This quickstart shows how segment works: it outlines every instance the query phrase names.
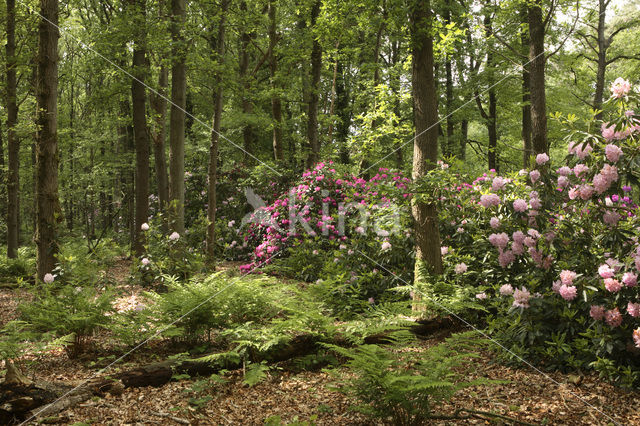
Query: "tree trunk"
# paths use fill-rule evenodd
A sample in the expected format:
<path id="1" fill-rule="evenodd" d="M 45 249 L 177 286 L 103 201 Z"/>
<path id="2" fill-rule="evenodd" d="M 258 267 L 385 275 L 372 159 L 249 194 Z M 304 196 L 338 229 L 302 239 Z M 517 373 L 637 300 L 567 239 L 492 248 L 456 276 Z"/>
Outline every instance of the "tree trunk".
<path id="1" fill-rule="evenodd" d="M 528 12 L 525 6 L 521 11 L 521 23 L 523 24 L 521 28 L 521 42 L 523 53 L 521 62 L 522 64 L 522 128 L 523 150 L 523 168 L 526 169 L 529 167 L 529 160 L 533 153 L 532 144 L 531 104 L 530 99 L 530 81 L 529 62 L 527 58 L 527 54 L 530 42 L 528 32 L 525 26 L 528 22 Z"/>
<path id="2" fill-rule="evenodd" d="M 414 182 L 425 176 L 427 172 L 435 166 L 438 153 L 438 135 L 437 124 L 438 120 L 434 74 L 433 40 L 431 33 L 431 22 L 432 18 L 429 1 L 422 1 L 418 0 L 413 6 L 411 13 L 411 30 L 413 62 L 412 67 L 412 84 L 415 132 L 412 175 Z M 442 274 L 442 265 L 440 249 L 440 241 L 436 205 L 413 201 L 412 211 L 415 222 L 416 254 L 415 272 L 416 282 L 420 282 L 426 278 L 421 272 L 424 265 L 431 274 Z"/>
<path id="3" fill-rule="evenodd" d="M 314 33 L 314 31 L 320 11 L 321 2 L 316 0 L 313 5 L 311 11 L 311 22 L 310 33 L 313 40 L 310 60 L 311 64 L 308 111 L 307 133 L 309 152 L 306 163 L 307 168 L 310 168 L 319 161 L 320 147 L 319 139 L 318 120 L 319 88 L 322 66 L 322 49 L 318 39 Z"/>
<path id="4" fill-rule="evenodd" d="M 531 116 L 532 126 L 532 146 L 534 154 L 545 153 L 547 150 L 547 127 L 546 104 L 545 81 L 545 65 L 546 59 L 544 51 L 544 47 L 545 29 L 542 15 L 541 0 L 536 0 L 533 4 L 528 7 L 529 29 L 530 44 L 529 42 L 530 80 Z"/>
<path id="5" fill-rule="evenodd" d="M 445 100 L 446 124 L 445 145 L 442 149 L 443 155 L 448 156 L 453 155 L 457 152 L 454 147 L 454 121 L 452 115 L 454 108 L 453 86 L 452 65 L 451 54 L 447 53 L 445 60 L 445 76 L 446 80 L 445 87 Z M 450 10 L 451 4 L 450 0 L 447 0 L 445 7 L 444 14 L 445 24 L 451 24 L 451 14 Z"/>
<path id="6" fill-rule="evenodd" d="M 280 96 L 278 92 L 279 86 L 277 82 L 278 59 L 275 50 L 278 39 L 277 30 L 277 23 L 276 14 L 277 10 L 275 0 L 269 0 L 269 51 L 271 86 L 272 92 L 271 101 L 273 121 L 273 130 L 272 141 L 274 157 L 275 161 L 280 161 L 284 160 L 282 134 L 282 104 Z"/>
<path id="7" fill-rule="evenodd" d="M 149 211 L 149 162 L 150 150 L 146 117 L 146 107 L 145 78 L 148 73 L 148 67 L 146 59 L 146 0 L 131 0 L 134 27 L 133 72 L 134 78 L 131 83 L 133 114 L 133 123 L 136 152 L 135 191 L 135 238 L 132 245 L 133 253 L 137 256 L 143 255 L 145 250 L 145 233 L 140 226 L 148 221 Z"/>
<path id="8" fill-rule="evenodd" d="M 249 28 L 243 26 L 240 36 L 239 63 L 239 77 L 242 86 L 241 103 L 242 111 L 244 115 L 246 123 L 243 128 L 243 162 L 247 165 L 252 164 L 253 160 L 254 130 L 252 124 L 250 124 L 248 117 L 252 115 L 254 107 L 250 97 L 251 85 L 249 70 L 250 55 L 249 54 L 249 46 L 252 40 L 253 36 Z M 247 2 L 243 0 L 240 6 L 243 16 L 247 16 Z"/>
<path id="9" fill-rule="evenodd" d="M 44 275 L 51 272 L 54 268 L 58 251 L 57 228 L 61 213 L 58 196 L 58 156 L 57 133 L 57 97 L 58 75 L 58 0 L 40 0 L 40 13 L 37 80 L 36 92 L 37 106 L 36 171 L 36 229 L 35 238 L 37 246 L 37 277 L 42 280 Z"/>
<path id="10" fill-rule="evenodd" d="M 223 74 L 221 70 L 215 76 L 213 101 L 214 107 L 213 126 L 211 134 L 211 140 L 209 153 L 208 174 L 208 196 L 207 219 L 208 219 L 206 245 L 206 260 L 209 267 L 213 269 L 215 260 L 215 250 L 216 238 L 215 229 L 217 202 L 217 194 L 216 190 L 217 178 L 217 167 L 219 139 L 223 109 L 223 88 L 222 84 Z M 219 65 L 219 70 L 224 62 L 225 46 L 225 23 L 229 0 L 223 0 L 221 7 L 221 14 L 216 41 L 216 59 Z"/>
<path id="11" fill-rule="evenodd" d="M 606 60 L 608 46 L 606 36 L 605 38 L 606 12 L 608 3 L 604 0 L 599 0 L 599 10 L 597 32 L 598 49 L 597 54 L 597 62 L 596 83 L 593 104 L 593 108 L 599 111 L 602 107 L 604 93 L 605 75 L 607 64 L 607 58 Z M 602 120 L 602 112 L 598 112 L 596 116 L 598 120 Z"/>
<path id="12" fill-rule="evenodd" d="M 7 0 L 7 12 L 6 29 L 7 33 L 6 50 L 6 90 L 8 165 L 7 188 L 8 195 L 7 204 L 7 257 L 12 258 L 17 257 L 17 251 L 19 243 L 19 191 L 20 187 L 19 176 L 20 158 L 19 160 L 20 142 L 15 131 L 15 126 L 17 122 L 18 108 L 16 95 L 17 87 L 15 48 L 15 0 Z"/>
<path id="13" fill-rule="evenodd" d="M 171 229 L 182 235 L 184 231 L 184 206 L 185 194 L 184 183 L 185 127 L 186 87 L 186 59 L 187 47 L 183 33 L 186 16 L 186 0 L 172 0 L 171 28 L 172 48 L 172 75 L 170 123 L 170 171 L 169 196 L 171 205 Z"/>
<path id="14" fill-rule="evenodd" d="M 350 164 L 350 157 L 347 142 L 349 134 L 349 129 L 351 125 L 352 112 L 350 106 L 350 91 L 345 76 L 344 64 L 340 61 L 337 61 L 336 100 L 336 114 L 339 120 L 336 126 L 336 142 L 339 147 L 340 155 L 340 162 L 343 164 Z"/>

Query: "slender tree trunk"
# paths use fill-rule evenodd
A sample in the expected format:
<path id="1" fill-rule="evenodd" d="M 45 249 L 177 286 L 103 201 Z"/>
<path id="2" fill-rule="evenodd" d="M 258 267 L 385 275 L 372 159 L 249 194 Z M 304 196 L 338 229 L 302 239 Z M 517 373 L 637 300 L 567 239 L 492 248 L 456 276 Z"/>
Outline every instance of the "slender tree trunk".
<path id="1" fill-rule="evenodd" d="M 342 62 L 338 60 L 337 65 L 336 98 L 336 104 L 337 116 L 339 120 L 336 126 L 336 143 L 338 144 L 340 152 L 340 162 L 343 164 L 350 164 L 350 157 L 347 145 L 347 141 L 349 134 L 349 129 L 351 125 L 351 119 L 352 115 L 350 105 L 350 93 L 347 80 L 346 81 L 344 66 Z"/>
<path id="2" fill-rule="evenodd" d="M 433 39 L 431 33 L 431 22 L 432 18 L 429 0 L 419 0 L 413 4 L 411 15 L 411 30 L 413 62 L 412 67 L 412 81 L 414 120 L 416 136 L 414 140 L 413 165 L 412 177 L 415 182 L 424 176 L 435 165 L 438 153 L 438 133 L 436 124 L 438 120 L 434 71 Z M 432 274 L 442 274 L 442 266 L 436 205 L 413 201 L 412 211 L 415 222 L 416 254 L 415 278 L 417 282 L 424 281 L 425 277 L 421 271 L 424 266 Z"/>
<path id="3" fill-rule="evenodd" d="M 169 181 L 166 160 L 165 150 L 167 105 L 166 96 L 168 84 L 168 69 L 163 63 L 160 67 L 158 78 L 158 95 L 151 93 L 149 94 L 151 107 L 154 115 L 154 130 L 152 136 L 154 156 L 155 173 L 157 182 L 159 205 L 160 211 L 164 212 L 169 199 Z M 161 0 L 158 4 L 160 19 L 162 19 L 165 3 Z"/>
<path id="4" fill-rule="evenodd" d="M 545 153 L 547 150 L 547 127 L 546 104 L 545 79 L 545 65 L 546 59 L 544 51 L 544 47 L 545 29 L 542 15 L 541 0 L 536 0 L 528 8 L 530 47 L 529 53 L 530 69 L 530 88 L 531 110 L 532 132 L 532 146 L 534 154 Z"/>
<path id="5" fill-rule="evenodd" d="M 244 116 L 249 118 L 253 113 L 254 108 L 250 97 L 251 85 L 249 70 L 250 57 L 249 50 L 249 46 L 252 40 L 253 36 L 250 29 L 243 26 L 240 36 L 239 63 L 239 76 L 242 86 L 241 105 Z M 243 128 L 243 149 L 244 151 L 243 162 L 248 165 L 253 163 L 254 137 L 254 130 L 252 125 L 247 121 Z M 247 5 L 246 1 L 242 1 L 240 5 L 240 9 L 243 15 L 247 16 Z"/>
<path id="6" fill-rule="evenodd" d="M 445 145 L 442 150 L 443 154 L 447 156 L 455 154 L 454 141 L 454 121 L 451 115 L 454 109 L 453 84 L 452 65 L 451 54 L 447 54 L 445 60 L 445 100 L 446 124 Z M 451 13 L 450 9 L 451 5 L 451 0 L 446 0 L 444 15 L 445 23 L 450 24 L 451 22 Z"/>
<path id="7" fill-rule="evenodd" d="M 216 189 L 217 179 L 217 167 L 219 139 L 223 109 L 223 88 L 222 84 L 223 72 L 218 72 L 215 77 L 213 101 L 214 107 L 213 126 L 211 134 L 211 140 L 209 153 L 208 176 L 208 201 L 207 216 L 208 222 L 206 244 L 206 260 L 209 267 L 213 270 L 215 259 L 215 250 L 216 238 L 215 229 L 217 202 L 217 193 Z M 229 4 L 229 0 L 222 0 L 220 21 L 218 25 L 218 31 L 216 41 L 216 60 L 220 66 L 224 63 L 225 47 L 225 32 L 226 16 Z"/>
<path id="8" fill-rule="evenodd" d="M 284 160 L 282 134 L 282 105 L 280 95 L 278 92 L 279 86 L 277 82 L 278 59 L 275 51 L 278 39 L 277 30 L 277 9 L 275 0 L 269 0 L 269 53 L 268 51 L 270 68 L 271 86 L 272 92 L 271 101 L 273 121 L 273 130 L 272 141 L 274 157 L 275 161 L 280 161 Z"/>
<path id="9" fill-rule="evenodd" d="M 604 0 L 599 0 L 599 10 L 597 32 L 598 51 L 597 52 L 597 66 L 595 91 L 593 103 L 593 108 L 598 111 L 602 108 L 604 92 L 605 79 L 605 75 L 607 64 L 607 55 L 608 43 L 606 37 L 605 37 L 606 13 L 608 2 Z M 600 120 L 602 119 L 602 112 L 598 112 L 596 118 Z"/>
<path id="10" fill-rule="evenodd" d="M 530 42 L 527 28 L 528 20 L 528 11 L 525 6 L 521 11 L 521 23 L 523 24 L 521 28 L 521 43 L 523 51 L 522 64 L 522 128 L 523 150 L 523 168 L 527 169 L 529 166 L 529 160 L 533 153 L 532 142 L 531 106 L 530 97 L 530 77 L 528 56 L 527 54 Z"/>
<path id="11" fill-rule="evenodd" d="M 184 231 L 184 210 L 185 192 L 184 183 L 185 127 L 186 87 L 186 54 L 187 47 L 183 33 L 186 16 L 186 0 L 172 0 L 171 28 L 172 44 L 172 77 L 171 98 L 172 104 L 170 114 L 170 168 L 169 197 L 172 204 L 171 221 L 171 229 L 182 235 Z"/>
<path id="12" fill-rule="evenodd" d="M 61 213 L 58 196 L 58 157 L 57 134 L 57 94 L 58 72 L 58 0 L 40 0 L 40 13 L 37 80 L 36 97 L 37 101 L 36 180 L 36 229 L 35 238 L 37 246 L 37 277 L 42 280 L 44 275 L 51 272 L 54 268 L 58 251 L 57 228 Z"/>
<path id="13" fill-rule="evenodd" d="M 312 46 L 311 56 L 310 60 L 311 64 L 308 111 L 307 134 L 308 142 L 310 150 L 306 163 L 307 167 L 310 168 L 319 160 L 320 149 L 318 121 L 319 88 L 322 66 L 322 49 L 318 38 L 313 34 L 320 11 L 321 2 L 317 0 L 313 3 L 311 11 L 311 25 L 310 32 L 313 39 Z"/>
<path id="14" fill-rule="evenodd" d="M 15 46 L 15 0 L 7 0 L 7 12 L 6 29 L 7 33 L 6 52 L 6 98 L 7 120 L 8 165 L 7 188 L 8 197 L 7 202 L 7 257 L 12 258 L 17 257 L 17 251 L 19 243 L 19 193 L 20 187 L 19 176 L 20 158 L 19 160 L 20 142 L 15 131 L 15 126 L 17 122 L 18 108 L 16 95 L 17 89 Z"/>
<path id="15" fill-rule="evenodd" d="M 134 230 L 135 236 L 132 246 L 133 253 L 138 256 L 143 255 L 145 250 L 145 233 L 140 226 L 148 221 L 149 211 L 149 162 L 150 150 L 146 114 L 145 78 L 148 73 L 148 65 L 146 59 L 146 0 L 131 0 L 134 27 L 133 74 L 136 78 L 131 81 L 133 116 L 133 123 L 136 155 L 135 188 L 135 211 Z"/>

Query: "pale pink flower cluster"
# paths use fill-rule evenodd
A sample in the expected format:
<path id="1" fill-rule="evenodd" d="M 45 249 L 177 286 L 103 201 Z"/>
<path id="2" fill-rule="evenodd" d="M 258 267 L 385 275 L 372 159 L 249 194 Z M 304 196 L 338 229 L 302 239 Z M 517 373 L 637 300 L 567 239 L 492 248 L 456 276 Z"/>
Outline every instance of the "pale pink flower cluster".
<path id="1" fill-rule="evenodd" d="M 593 147 L 589 143 L 581 142 L 570 142 L 568 147 L 569 153 L 577 156 L 580 160 L 584 160 L 593 150 Z"/>
<path id="2" fill-rule="evenodd" d="M 549 156 L 545 153 L 541 153 L 536 156 L 536 162 L 538 165 L 542 165 L 546 164 L 549 160 Z"/>
<path id="3" fill-rule="evenodd" d="M 616 145 L 612 144 L 609 144 L 605 146 L 605 154 L 608 161 L 613 162 L 617 162 L 623 153 L 622 149 L 620 148 Z"/>
<path id="4" fill-rule="evenodd" d="M 618 308 L 616 307 L 615 309 L 609 310 L 605 312 L 605 320 L 608 325 L 613 328 L 617 327 L 621 325 L 623 320 L 622 316 Z"/>
<path id="5" fill-rule="evenodd" d="M 640 317 L 640 303 L 635 303 L 629 302 L 626 309 L 628 314 L 633 317 L 636 318 Z"/>
<path id="6" fill-rule="evenodd" d="M 529 172 L 529 176 L 531 180 L 532 183 L 534 184 L 539 180 L 540 176 L 541 176 L 539 171 L 537 170 L 531 170 L 533 171 Z"/>
<path id="7" fill-rule="evenodd" d="M 589 167 L 583 164 L 578 164 L 574 166 L 573 171 L 576 177 L 580 177 L 581 174 L 584 173 L 588 172 L 589 168 Z"/>
<path id="8" fill-rule="evenodd" d="M 444 256 L 448 254 L 449 252 L 449 247 L 447 246 L 442 246 L 441 249 L 441 255 Z"/>
<path id="9" fill-rule="evenodd" d="M 498 259 L 499 263 L 502 268 L 505 268 L 514 261 L 515 261 L 515 255 L 513 251 L 511 250 L 507 250 L 499 249 L 499 254 Z"/>
<path id="10" fill-rule="evenodd" d="M 552 283 L 552 291 L 555 293 L 559 293 L 560 288 L 563 286 L 561 280 L 557 280 Z"/>
<path id="11" fill-rule="evenodd" d="M 599 266 L 598 270 L 598 274 L 603 278 L 613 278 L 615 273 L 615 271 L 607 264 L 603 264 Z"/>
<path id="12" fill-rule="evenodd" d="M 577 274 L 574 272 L 570 270 L 562 270 L 560 274 L 560 277 L 562 284 L 568 285 L 572 285 L 575 278 L 576 278 Z"/>
<path id="13" fill-rule="evenodd" d="M 468 268 L 466 264 L 464 263 L 460 263 L 456 265 L 454 269 L 456 274 L 461 274 L 467 271 Z"/>
<path id="14" fill-rule="evenodd" d="M 387 241 L 386 241 L 381 244 L 381 249 L 384 251 L 389 250 L 391 248 L 391 244 Z"/>
<path id="15" fill-rule="evenodd" d="M 566 177 L 572 174 L 572 170 L 570 167 L 566 166 L 563 166 L 557 170 L 557 173 L 558 175 Z"/>
<path id="16" fill-rule="evenodd" d="M 490 194 L 483 194 L 480 198 L 480 203 L 483 207 L 488 208 L 492 206 L 496 206 L 500 204 L 500 197 L 497 195 L 492 193 Z"/>
<path id="17" fill-rule="evenodd" d="M 498 248 L 503 249 L 508 245 L 509 241 L 509 236 L 505 233 L 500 233 L 498 234 L 494 233 L 490 235 L 488 239 L 490 243 L 494 246 Z"/>
<path id="18" fill-rule="evenodd" d="M 526 211 L 528 207 L 527 202 L 523 199 L 516 199 L 513 203 L 513 207 L 516 212 L 522 212 Z"/>
<path id="19" fill-rule="evenodd" d="M 559 289 L 558 293 L 566 300 L 569 301 L 574 300 L 577 295 L 577 288 L 574 286 L 568 286 L 563 284 Z"/>
<path id="20" fill-rule="evenodd" d="M 514 291 L 513 287 L 509 284 L 505 284 L 500 287 L 499 291 L 502 296 L 508 296 L 512 295 Z"/>
<path id="21" fill-rule="evenodd" d="M 605 164 L 600 172 L 594 177 L 593 181 L 593 185 L 598 194 L 601 194 L 610 188 L 611 184 L 618 180 L 618 172 L 616 167 L 608 164 Z"/>
<path id="22" fill-rule="evenodd" d="M 485 292 L 481 292 L 483 293 L 477 293 L 475 297 L 480 300 L 484 300 L 488 297 Z"/>
<path id="23" fill-rule="evenodd" d="M 610 89 L 613 97 L 616 98 L 621 98 L 628 95 L 631 88 L 630 82 L 619 76 L 613 83 Z"/>
<path id="24" fill-rule="evenodd" d="M 640 348 L 640 328 L 638 328 L 633 331 L 633 339 L 636 347 L 639 348 Z"/>
<path id="25" fill-rule="evenodd" d="M 528 308 L 529 306 L 529 300 L 531 296 L 530 292 L 524 287 L 520 288 L 522 289 L 517 289 L 513 292 L 513 296 L 514 300 L 512 305 L 515 307 Z"/>
<path id="26" fill-rule="evenodd" d="M 180 237 L 179 233 L 178 232 L 174 232 L 169 236 L 169 240 L 174 241 L 178 240 Z"/>
<path id="27" fill-rule="evenodd" d="M 490 220 L 490 225 L 492 229 L 496 229 L 500 227 L 500 220 L 496 217 L 492 217 Z"/>
<path id="28" fill-rule="evenodd" d="M 492 182 L 492 190 L 494 191 L 498 191 L 503 189 L 505 185 L 506 182 L 505 179 L 499 176 L 498 176 L 494 178 Z"/>
<path id="29" fill-rule="evenodd" d="M 599 305 L 592 305 L 590 309 L 590 315 L 593 319 L 598 320 L 600 320 L 604 318 L 605 314 L 605 310 L 603 306 Z"/>
<path id="30" fill-rule="evenodd" d="M 55 279 L 53 275 L 50 273 L 46 273 L 43 278 L 44 283 L 49 284 L 53 283 Z"/>
<path id="31" fill-rule="evenodd" d="M 637 274 L 630 272 L 628 272 L 624 274 L 622 278 L 622 282 L 628 287 L 635 287 L 637 284 L 637 278 L 638 278 Z"/>
<path id="32" fill-rule="evenodd" d="M 621 218 L 620 214 L 614 211 L 606 211 L 603 215 L 603 219 L 604 223 L 610 226 L 615 226 Z"/>
<path id="33" fill-rule="evenodd" d="M 614 293 L 619 291 L 623 288 L 622 287 L 621 283 L 617 280 L 613 278 L 605 278 L 604 280 L 605 288 L 610 292 Z"/>
<path id="34" fill-rule="evenodd" d="M 634 130 L 638 131 L 638 126 L 627 127 L 626 129 L 620 131 L 616 131 L 616 128 L 614 124 L 609 125 L 609 123 L 603 123 L 601 126 L 601 133 L 604 139 L 608 141 L 618 140 L 622 140 L 630 136 Z"/>

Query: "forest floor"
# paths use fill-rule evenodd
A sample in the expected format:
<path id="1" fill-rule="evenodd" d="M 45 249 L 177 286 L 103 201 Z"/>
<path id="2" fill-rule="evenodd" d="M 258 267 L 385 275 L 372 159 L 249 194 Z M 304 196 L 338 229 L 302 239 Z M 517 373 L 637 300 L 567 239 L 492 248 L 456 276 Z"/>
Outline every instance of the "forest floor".
<path id="1" fill-rule="evenodd" d="M 294 373 L 285 363 L 265 380 L 251 388 L 242 382 L 242 371 L 229 372 L 226 383 L 203 386 L 202 380 L 195 378 L 171 382 L 159 388 L 127 388 L 119 395 L 108 394 L 103 398 L 94 398 L 58 414 L 57 424 L 128 425 L 161 424 L 223 425 L 227 424 L 262 425 L 268 417 L 277 416 L 285 424 L 296 421 L 322 425 L 359 425 L 372 424 L 371 420 L 350 409 L 355 402 L 333 388 L 335 380 L 323 370 Z M 599 425 L 615 424 L 640 425 L 640 394 L 617 388 L 591 375 L 580 377 L 554 372 L 545 376 L 530 368 L 514 368 L 497 363 L 495 353 L 487 351 L 474 360 L 469 379 L 485 378 L 509 382 L 467 388 L 457 392 L 450 402 L 436 408 L 443 414 L 452 414 L 460 408 L 494 412 L 534 424 Z M 78 384 L 95 376 L 97 371 L 112 360 L 105 351 L 86 354 L 78 359 L 70 360 L 62 350 L 41 355 L 34 363 L 24 362 L 22 367 L 29 376 L 44 380 Z M 164 359 L 170 355 L 170 349 L 158 342 L 151 342 L 113 367 L 117 371 Z M 0 289 L 0 326 L 14 317 L 21 290 Z M 125 283 L 129 267 L 123 261 L 109 273 L 132 295 L 138 294 L 142 289 Z M 448 334 L 443 332 L 420 341 L 417 351 L 424 350 L 442 341 Z M 429 424 L 491 424 L 488 420 L 468 419 L 459 421 L 434 421 Z M 101 373 L 106 376 L 113 370 Z"/>

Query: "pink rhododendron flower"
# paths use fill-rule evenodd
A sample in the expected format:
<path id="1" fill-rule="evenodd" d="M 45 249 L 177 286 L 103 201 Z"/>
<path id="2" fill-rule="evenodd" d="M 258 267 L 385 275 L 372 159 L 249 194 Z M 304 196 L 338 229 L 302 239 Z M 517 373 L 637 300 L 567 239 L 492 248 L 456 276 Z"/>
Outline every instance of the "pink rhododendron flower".
<path id="1" fill-rule="evenodd" d="M 572 169 L 567 166 L 563 166 L 557 170 L 557 174 L 561 176 L 568 176 L 572 173 Z"/>
<path id="2" fill-rule="evenodd" d="M 505 181 L 502 177 L 498 176 L 494 178 L 492 182 L 492 190 L 494 191 L 498 191 L 503 189 L 505 185 L 506 182 Z"/>
<path id="3" fill-rule="evenodd" d="M 441 248 L 441 255 L 443 256 L 447 254 L 448 254 L 449 250 L 449 247 L 445 246 L 444 246 L 442 247 Z"/>
<path id="4" fill-rule="evenodd" d="M 537 210 L 541 208 L 542 206 L 542 205 L 541 201 L 537 198 L 531 198 L 530 201 L 530 205 L 533 210 Z"/>
<path id="5" fill-rule="evenodd" d="M 568 186 L 570 182 L 567 176 L 559 176 L 557 181 L 559 189 L 560 188 L 564 188 Z"/>
<path id="6" fill-rule="evenodd" d="M 546 164 L 549 160 L 549 156 L 545 153 L 541 153 L 536 156 L 536 162 L 538 165 L 542 165 Z"/>
<path id="7" fill-rule="evenodd" d="M 593 319 L 598 320 L 599 320 L 603 319 L 605 314 L 605 310 L 603 306 L 599 305 L 592 305 L 590 309 L 590 315 Z"/>
<path id="8" fill-rule="evenodd" d="M 572 284 L 577 275 L 575 272 L 568 270 L 564 270 L 560 272 L 560 277 L 562 284 L 568 285 Z"/>
<path id="9" fill-rule="evenodd" d="M 149 265 L 150 264 L 150 260 L 147 258 L 143 258 L 141 261 L 141 263 L 145 266 Z"/>
<path id="10" fill-rule="evenodd" d="M 496 206 L 500 204 L 500 198 L 498 195 L 494 194 L 490 193 L 492 194 L 485 194 L 481 196 L 480 201 L 481 205 L 486 208 L 493 206 Z"/>
<path id="11" fill-rule="evenodd" d="M 488 295 L 487 297 L 486 293 L 482 292 L 483 293 L 477 293 L 475 297 L 480 300 L 484 300 L 487 299 Z"/>
<path id="12" fill-rule="evenodd" d="M 516 255 L 522 255 L 524 252 L 524 245 L 521 243 L 514 241 L 511 246 L 511 248 L 512 252 Z"/>
<path id="13" fill-rule="evenodd" d="M 622 287 L 621 283 L 617 280 L 613 278 L 608 278 L 604 279 L 605 288 L 610 292 L 614 293 L 620 291 Z"/>
<path id="14" fill-rule="evenodd" d="M 504 250 L 506 251 L 500 251 L 498 259 L 499 263 L 502 268 L 505 268 L 515 260 L 515 255 L 513 251 L 509 250 Z"/>
<path id="15" fill-rule="evenodd" d="M 615 125 L 609 125 L 609 123 L 603 123 L 601 126 L 601 131 L 602 137 L 608 141 L 614 140 L 615 136 Z"/>
<path id="16" fill-rule="evenodd" d="M 456 274 L 461 274 L 467 271 L 468 268 L 466 264 L 464 263 L 460 263 L 456 265 L 454 269 Z"/>
<path id="17" fill-rule="evenodd" d="M 492 217 L 490 220 L 490 224 L 491 228 L 496 229 L 500 226 L 500 220 L 496 217 Z"/>
<path id="18" fill-rule="evenodd" d="M 606 211 L 603 215 L 603 220 L 606 224 L 611 226 L 615 226 L 621 218 L 621 215 L 614 211 Z"/>
<path id="19" fill-rule="evenodd" d="M 598 274 L 603 278 L 611 278 L 613 277 L 615 273 L 613 269 L 607 264 L 603 264 L 599 266 L 598 270 Z"/>
<path id="20" fill-rule="evenodd" d="M 608 325 L 613 328 L 620 326 L 622 323 L 623 318 L 618 308 L 616 307 L 615 309 L 606 311 L 605 314 L 605 320 Z"/>
<path id="21" fill-rule="evenodd" d="M 622 149 L 617 146 L 618 145 L 608 144 L 605 148 L 605 154 L 608 161 L 613 162 L 617 162 L 623 153 Z"/>
<path id="22" fill-rule="evenodd" d="M 509 238 L 507 234 L 506 233 L 494 234 L 496 233 L 492 234 L 488 237 L 489 242 L 494 246 L 498 248 L 504 249 L 507 245 L 509 242 Z"/>
<path id="23" fill-rule="evenodd" d="M 626 308 L 629 315 L 635 318 L 636 318 L 640 317 L 640 303 L 636 303 L 628 302 L 627 308 Z"/>
<path id="24" fill-rule="evenodd" d="M 552 283 L 552 291 L 558 294 L 560 289 L 563 285 L 561 281 L 562 280 L 557 280 Z"/>
<path id="25" fill-rule="evenodd" d="M 509 284 L 505 284 L 501 286 L 499 290 L 500 294 L 504 296 L 508 296 L 512 295 L 514 291 L 513 287 Z"/>
<path id="26" fill-rule="evenodd" d="M 628 287 L 635 287 L 637 284 L 637 280 L 638 276 L 636 274 L 629 272 L 628 272 L 624 274 L 622 278 L 622 282 Z"/>
<path id="27" fill-rule="evenodd" d="M 597 174 L 593 179 L 592 183 L 594 188 L 598 194 L 601 194 L 609 189 L 611 185 L 611 183 L 606 177 L 601 174 Z"/>
<path id="28" fill-rule="evenodd" d="M 530 248 L 531 248 L 535 247 L 537 243 L 535 239 L 529 236 L 526 236 L 523 241 L 526 246 Z"/>
<path id="29" fill-rule="evenodd" d="M 44 283 L 49 284 L 53 283 L 55 279 L 53 275 L 50 273 L 46 273 L 43 278 Z"/>
<path id="30" fill-rule="evenodd" d="M 389 250 L 391 248 L 391 244 L 388 242 L 386 241 L 382 243 L 381 247 L 383 251 Z"/>
<path id="31" fill-rule="evenodd" d="M 580 198 L 585 201 L 590 199 L 594 192 L 595 191 L 593 187 L 588 185 L 581 185 L 578 191 Z"/>
<path id="32" fill-rule="evenodd" d="M 513 203 L 513 207 L 515 211 L 519 212 L 523 212 L 527 210 L 528 206 L 526 201 L 522 199 L 516 199 Z"/>
<path id="33" fill-rule="evenodd" d="M 529 176 L 531 180 L 531 182 L 535 184 L 537 182 L 540 177 L 540 172 L 537 170 L 532 170 L 529 174 Z"/>
<path id="34" fill-rule="evenodd" d="M 613 97 L 616 98 L 621 98 L 625 96 L 630 92 L 631 86 L 629 81 L 622 78 L 623 77 L 618 77 L 613 83 L 610 89 Z"/>
<path id="35" fill-rule="evenodd" d="M 578 165 L 574 166 L 573 171 L 576 177 L 580 177 L 581 174 L 589 171 L 589 167 L 583 164 L 576 164 Z"/>
<path id="36" fill-rule="evenodd" d="M 558 293 L 562 296 L 562 298 L 568 301 L 574 300 L 577 295 L 577 288 L 574 286 L 568 286 L 563 284 L 559 289 Z"/>
<path id="37" fill-rule="evenodd" d="M 514 242 L 521 244 L 523 243 L 525 236 L 525 234 L 521 231 L 516 231 L 512 234 L 512 238 Z"/>
<path id="38" fill-rule="evenodd" d="M 640 328 L 638 328 L 633 331 L 633 339 L 636 347 L 639 348 L 640 348 Z"/>
<path id="39" fill-rule="evenodd" d="M 513 302 L 513 307 L 529 308 L 529 300 L 531 296 L 529 291 L 524 287 L 520 289 L 516 289 L 513 294 L 514 301 Z"/>
<path id="40" fill-rule="evenodd" d="M 173 232 L 169 237 L 169 238 L 171 241 L 175 241 L 179 239 L 180 237 L 179 233 L 175 232 Z"/>

